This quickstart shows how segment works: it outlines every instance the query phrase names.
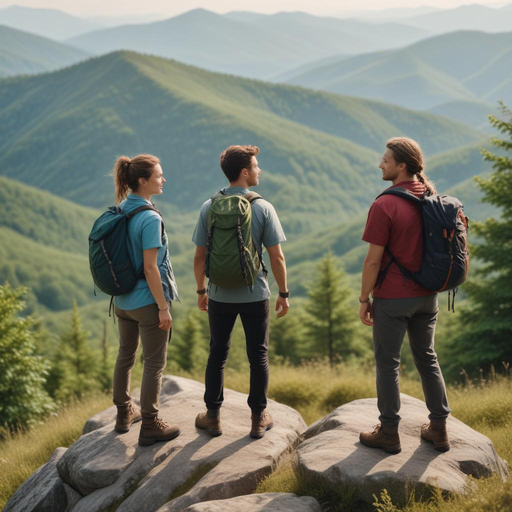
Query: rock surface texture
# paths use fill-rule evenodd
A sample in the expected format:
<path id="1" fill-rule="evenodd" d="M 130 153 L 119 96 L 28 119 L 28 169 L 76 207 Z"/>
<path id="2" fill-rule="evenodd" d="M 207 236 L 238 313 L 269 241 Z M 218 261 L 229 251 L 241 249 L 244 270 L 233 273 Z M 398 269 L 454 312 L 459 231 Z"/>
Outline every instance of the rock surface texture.
<path id="1" fill-rule="evenodd" d="M 181 434 L 177 439 L 147 447 L 138 447 L 139 424 L 134 424 L 127 434 L 119 434 L 113 430 L 116 408 L 110 408 L 90 419 L 83 431 L 89 432 L 79 438 L 62 456 L 56 464 L 61 480 L 81 494 L 81 498 L 73 509 L 74 512 L 116 510 L 120 512 L 133 511 L 139 512 L 161 510 L 181 511 L 193 504 L 214 499 L 222 499 L 251 493 L 261 478 L 269 474 L 283 455 L 294 449 L 299 442 L 306 426 L 299 413 L 287 406 L 270 401 L 269 410 L 273 416 L 275 426 L 260 441 L 250 438 L 250 411 L 246 402 L 248 395 L 225 389 L 225 401 L 222 411 L 223 436 L 212 438 L 207 432 L 194 428 L 195 415 L 204 410 L 203 394 L 205 389 L 202 383 L 183 378 L 166 376 L 163 380 L 160 404 L 160 413 L 163 419 L 180 425 Z"/>
<path id="2" fill-rule="evenodd" d="M 128 433 L 121 434 L 114 431 L 116 408 L 110 408 L 90 419 L 84 429 L 85 433 L 69 449 L 58 448 L 47 463 L 37 470 L 16 492 L 6 506 L 5 512 L 103 512 L 115 510 L 122 512 L 183 512 L 320 511 L 320 505 L 313 498 L 277 493 L 251 495 L 260 480 L 271 473 L 280 459 L 291 451 L 303 476 L 342 489 L 344 485 L 356 488 L 360 500 L 369 503 L 386 487 L 394 500 L 403 496 L 405 490 L 415 486 L 419 494 L 435 485 L 446 491 L 465 493 L 469 475 L 479 478 L 497 474 L 503 479 L 508 477 L 508 464 L 498 457 L 490 440 L 454 418 L 447 420 L 452 450 L 442 453 L 420 438 L 420 426 L 427 421 L 428 411 L 422 401 L 403 395 L 400 430 L 402 452 L 394 456 L 359 444 L 359 432 L 370 429 L 378 415 L 376 399 L 362 399 L 343 405 L 307 429 L 299 413 L 287 406 L 269 400 L 269 409 L 274 419 L 274 427 L 260 440 L 250 438 L 250 411 L 246 403 L 247 395 L 226 389 L 221 416 L 223 435 L 215 438 L 193 426 L 196 415 L 204 410 L 202 383 L 183 378 L 166 376 L 162 382 L 160 415 L 167 421 L 179 424 L 182 434 L 174 440 L 145 447 L 138 447 L 139 424 L 134 424 Z"/>
<path id="3" fill-rule="evenodd" d="M 81 498 L 79 494 L 63 482 L 60 478 L 56 468 L 56 464 L 66 452 L 66 448 L 57 448 L 47 463 L 42 466 L 23 483 L 9 501 L 4 509 L 4 512 L 12 512 L 16 511 L 31 512 L 69 512 L 74 507 Z"/>
<path id="4" fill-rule="evenodd" d="M 311 497 L 299 497 L 294 494 L 278 493 L 267 493 L 263 494 L 256 494 L 224 500 L 209 501 L 188 507 L 184 512 L 290 512 L 321 512 L 321 508 L 317 500 Z"/>
<path id="5" fill-rule="evenodd" d="M 392 456 L 381 450 L 367 447 L 359 443 L 359 432 L 371 430 L 378 419 L 377 399 L 362 399 L 343 405 L 324 418 L 313 424 L 305 433 L 306 439 L 297 450 L 299 466 L 306 478 L 320 479 L 336 486 L 345 485 L 356 485 L 360 499 L 369 503 L 373 502 L 372 494 L 378 494 L 384 487 L 396 495 L 403 495 L 407 486 L 415 486 L 419 491 L 427 490 L 429 485 L 435 485 L 446 491 L 465 493 L 468 474 L 478 479 L 496 473 L 504 479 L 508 478 L 508 465 L 497 454 L 490 440 L 455 418 L 449 417 L 447 425 L 451 446 L 450 451 L 443 453 L 436 451 L 431 444 L 420 439 L 420 426 L 428 421 L 428 411 L 423 401 L 401 394 L 401 421 L 399 431 L 402 449 L 401 453 Z"/>

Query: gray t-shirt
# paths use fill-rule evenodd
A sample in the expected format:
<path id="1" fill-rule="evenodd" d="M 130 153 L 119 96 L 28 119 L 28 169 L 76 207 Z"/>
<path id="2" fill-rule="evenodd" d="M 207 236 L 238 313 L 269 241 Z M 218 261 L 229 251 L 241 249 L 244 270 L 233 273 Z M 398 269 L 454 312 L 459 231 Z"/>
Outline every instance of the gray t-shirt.
<path id="1" fill-rule="evenodd" d="M 257 199 L 252 204 L 252 237 L 260 252 L 263 244 L 266 248 L 274 246 L 287 240 L 274 207 L 268 202 L 263 199 Z M 269 298 L 270 294 L 269 285 L 261 269 L 256 279 L 252 290 L 248 287 L 244 286 L 236 288 L 226 288 L 209 283 L 208 290 L 208 295 L 212 300 L 229 303 L 243 303 L 263 301 Z M 207 226 L 208 212 L 212 201 L 208 199 L 202 206 L 192 239 L 197 246 L 206 247 L 207 243 L 208 230 Z M 242 187 L 228 187 L 222 190 L 226 195 L 245 195 L 250 191 Z"/>

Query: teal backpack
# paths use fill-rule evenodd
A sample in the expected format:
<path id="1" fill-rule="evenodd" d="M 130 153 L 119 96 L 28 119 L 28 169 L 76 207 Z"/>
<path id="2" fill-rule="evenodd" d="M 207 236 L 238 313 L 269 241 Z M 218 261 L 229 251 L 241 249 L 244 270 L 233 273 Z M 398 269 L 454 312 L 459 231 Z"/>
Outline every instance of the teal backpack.
<path id="1" fill-rule="evenodd" d="M 127 214 L 121 208 L 114 206 L 107 209 L 95 222 L 89 236 L 89 259 L 90 267 L 95 286 L 108 295 L 117 296 L 125 294 L 133 290 L 138 280 L 144 278 L 144 271 L 137 273 L 133 266 L 129 253 L 129 243 L 127 230 L 129 220 L 138 213 L 145 210 L 152 210 L 161 215 L 154 206 L 144 205 Z M 162 235 L 165 233 L 162 219 Z"/>
<path id="2" fill-rule="evenodd" d="M 234 288 L 244 286 L 252 287 L 261 268 L 267 276 L 267 270 L 261 254 L 252 238 L 252 203 L 261 197 L 258 193 L 250 192 L 245 195 L 227 195 L 220 191 L 211 198 L 211 204 L 208 214 L 208 232 L 205 262 L 205 272 L 211 283 L 228 288 Z"/>

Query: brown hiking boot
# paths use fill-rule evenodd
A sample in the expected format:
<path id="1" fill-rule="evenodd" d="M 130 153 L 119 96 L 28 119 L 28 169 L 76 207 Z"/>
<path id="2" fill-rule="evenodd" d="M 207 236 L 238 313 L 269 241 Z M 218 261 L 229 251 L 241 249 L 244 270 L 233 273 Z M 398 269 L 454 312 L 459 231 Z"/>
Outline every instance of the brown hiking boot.
<path id="1" fill-rule="evenodd" d="M 140 408 L 131 402 L 125 406 L 117 406 L 117 415 L 115 427 L 115 431 L 122 433 L 128 432 L 132 424 L 141 420 L 142 419 L 141 412 Z"/>
<path id="2" fill-rule="evenodd" d="M 379 448 L 391 454 L 395 454 L 400 453 L 401 449 L 400 440 L 398 433 L 398 426 L 388 426 L 377 424 L 372 432 L 364 432 L 360 433 L 360 442 L 366 446 L 374 448 Z"/>
<path id="3" fill-rule="evenodd" d="M 222 430 L 220 420 L 220 411 L 211 412 L 205 411 L 205 412 L 198 414 L 195 421 L 195 427 L 206 430 L 211 436 L 216 437 L 222 435 Z"/>
<path id="4" fill-rule="evenodd" d="M 421 427 L 421 438 L 426 441 L 433 443 L 435 448 L 439 451 L 444 452 L 448 451 L 450 448 L 450 444 L 447 433 L 446 426 L 446 421 L 440 422 L 432 422 L 425 424 Z"/>
<path id="5" fill-rule="evenodd" d="M 266 431 L 271 429 L 273 426 L 273 420 L 271 415 L 265 409 L 258 415 L 253 414 L 251 417 L 252 423 L 252 427 L 250 433 L 250 437 L 258 439 L 264 437 Z"/>
<path id="6" fill-rule="evenodd" d="M 168 441 L 174 439 L 180 434 L 180 430 L 178 426 L 168 424 L 158 417 L 154 417 L 152 418 L 142 418 L 142 424 L 139 436 L 139 446 L 148 446 L 153 444 L 158 441 Z"/>

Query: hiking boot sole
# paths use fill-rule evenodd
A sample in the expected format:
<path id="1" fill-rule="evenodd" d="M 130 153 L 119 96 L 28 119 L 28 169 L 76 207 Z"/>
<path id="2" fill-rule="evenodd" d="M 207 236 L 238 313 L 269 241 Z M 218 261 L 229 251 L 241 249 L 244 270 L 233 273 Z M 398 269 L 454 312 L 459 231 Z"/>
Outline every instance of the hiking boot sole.
<path id="1" fill-rule="evenodd" d="M 263 438 L 266 432 L 267 431 L 273 428 L 273 422 L 271 425 L 267 426 L 265 430 L 263 432 L 259 432 L 251 431 L 250 433 L 250 437 L 252 438 L 259 439 Z"/>
<path id="2" fill-rule="evenodd" d="M 127 433 L 130 429 L 133 424 L 141 421 L 142 419 L 142 417 L 139 418 L 134 420 L 128 426 L 123 428 L 119 427 L 116 425 L 114 429 L 116 432 L 121 433 Z"/>
<path id="3" fill-rule="evenodd" d="M 397 454 L 401 452 L 401 445 L 387 446 L 377 446 L 367 443 L 362 439 L 360 437 L 360 443 L 364 445 L 371 448 L 380 449 L 390 454 Z"/>
<path id="4" fill-rule="evenodd" d="M 138 442 L 139 446 L 149 446 L 154 444 L 157 442 L 166 442 L 174 439 L 180 435 L 180 430 L 177 431 L 170 436 L 165 438 L 149 438 L 139 437 L 139 438 Z"/>

